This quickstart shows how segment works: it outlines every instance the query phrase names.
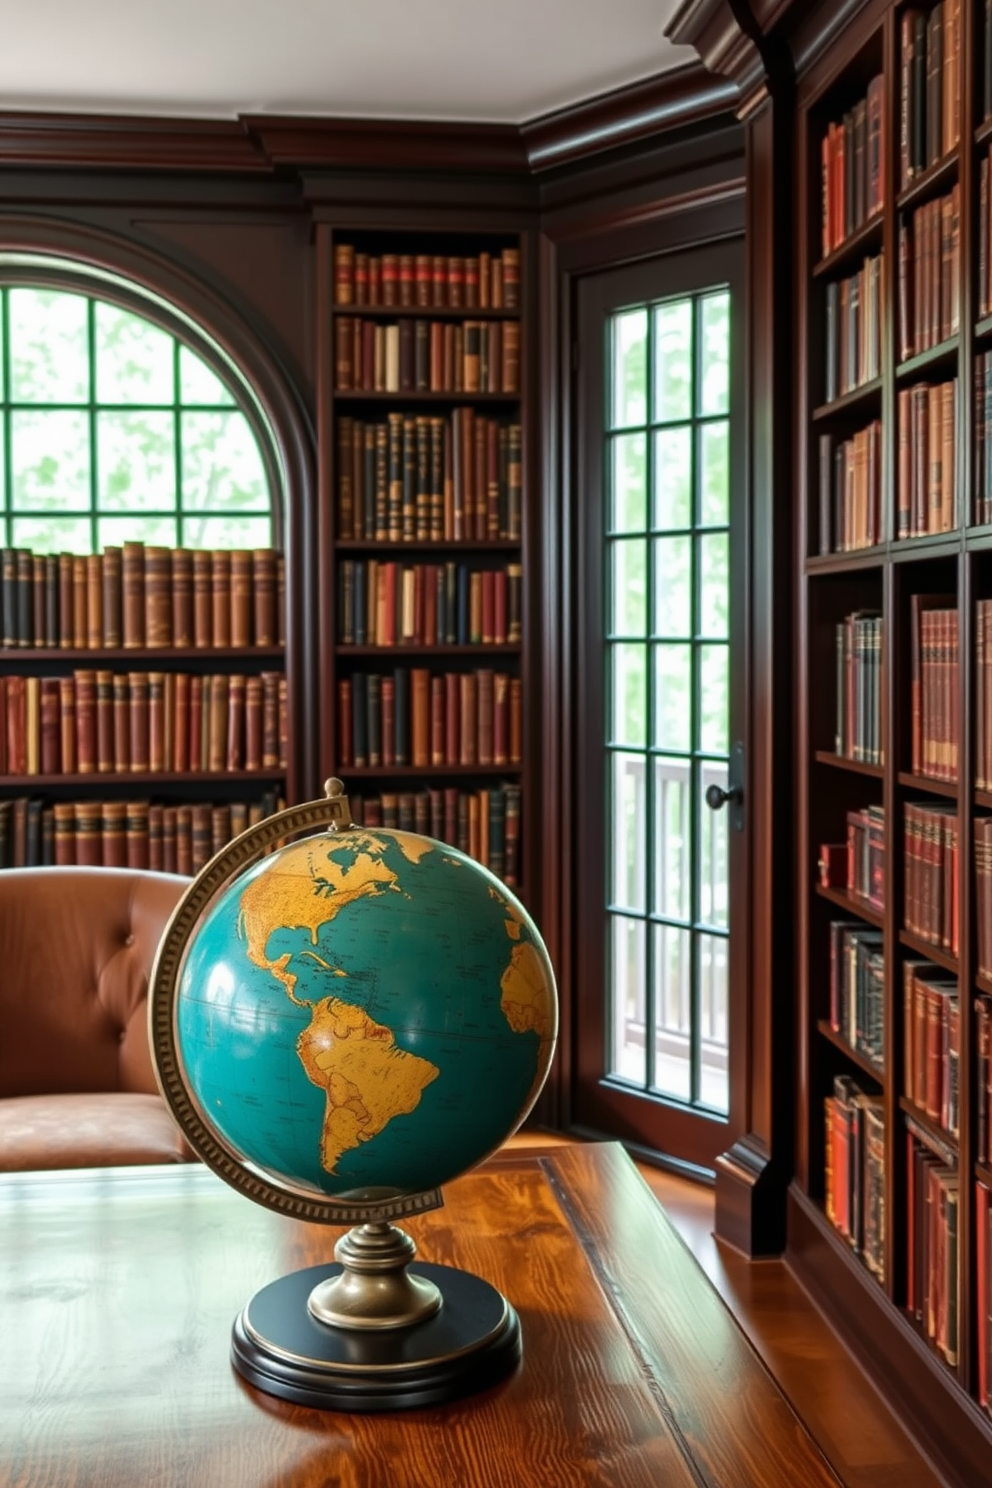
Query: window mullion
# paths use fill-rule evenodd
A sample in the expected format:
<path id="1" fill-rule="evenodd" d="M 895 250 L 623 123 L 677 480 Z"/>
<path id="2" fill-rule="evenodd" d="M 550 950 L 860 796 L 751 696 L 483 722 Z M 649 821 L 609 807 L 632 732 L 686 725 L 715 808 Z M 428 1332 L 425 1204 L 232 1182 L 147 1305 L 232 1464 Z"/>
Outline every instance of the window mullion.
<path id="1" fill-rule="evenodd" d="M 2 319 L 3 385 L 5 405 L 2 411 L 3 423 L 2 436 L 4 444 L 4 546 L 13 546 L 12 500 L 13 486 L 10 397 L 11 389 L 10 323 L 8 290 L 0 285 L 0 315 Z"/>
<path id="2" fill-rule="evenodd" d="M 646 587 L 647 640 L 645 644 L 646 716 L 645 793 L 646 803 L 646 863 L 645 994 L 646 1089 L 653 1090 L 657 1083 L 657 1009 L 655 935 L 655 854 L 656 814 L 654 756 L 652 750 L 654 710 L 654 634 L 655 557 L 653 536 L 654 482 L 654 444 L 650 429 L 655 404 L 654 391 L 654 316 L 647 306 L 647 361 L 646 414 L 644 430 L 646 483 Z"/>
<path id="3" fill-rule="evenodd" d="M 91 551 L 94 555 L 100 551 L 98 540 L 98 483 L 99 479 L 97 441 L 96 395 L 96 381 L 95 301 L 90 297 L 87 301 L 88 404 L 88 417 L 90 452 L 89 468 L 90 474 L 90 509 Z"/>

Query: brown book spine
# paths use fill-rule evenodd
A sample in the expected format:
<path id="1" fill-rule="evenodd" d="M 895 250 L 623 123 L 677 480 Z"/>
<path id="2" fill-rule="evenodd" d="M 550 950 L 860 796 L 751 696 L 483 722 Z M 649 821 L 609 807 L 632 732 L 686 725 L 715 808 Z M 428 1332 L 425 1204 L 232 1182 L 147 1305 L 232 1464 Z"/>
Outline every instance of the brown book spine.
<path id="1" fill-rule="evenodd" d="M 130 769 L 132 773 L 148 773 L 150 756 L 149 697 L 149 673 L 142 671 L 128 673 L 129 696 Z"/>
<path id="2" fill-rule="evenodd" d="M 145 870 L 152 867 L 150 859 L 150 807 L 146 801 L 129 801 L 124 804 L 125 859 L 127 868 Z M 159 832 L 159 855 L 161 844 Z"/>
<path id="3" fill-rule="evenodd" d="M 213 805 L 211 812 L 211 855 L 217 854 L 231 839 L 231 807 L 226 804 Z"/>
<path id="4" fill-rule="evenodd" d="M 262 682 L 259 676 L 253 675 L 246 678 L 244 710 L 245 736 L 244 769 L 249 770 L 260 770 L 262 766 Z"/>
<path id="5" fill-rule="evenodd" d="M 108 546 L 103 549 L 102 560 L 103 611 L 103 647 L 116 649 L 122 647 L 122 550 L 115 546 Z"/>
<path id="6" fill-rule="evenodd" d="M 226 769 L 231 770 L 241 770 L 244 766 L 244 747 L 246 700 L 246 677 L 239 674 L 233 674 L 228 677 L 228 710 L 226 752 Z"/>
<path id="7" fill-rule="evenodd" d="M 274 672 L 263 672 L 261 676 L 263 691 L 262 714 L 262 768 L 268 770 L 279 768 L 279 709 L 278 692 L 279 674 Z"/>
<path id="8" fill-rule="evenodd" d="M 278 553 L 276 557 L 276 641 L 278 645 L 285 645 L 286 589 L 286 563 L 284 554 Z"/>
<path id="9" fill-rule="evenodd" d="M 96 719 L 96 765 L 98 773 L 113 773 L 115 766 L 114 711 L 113 674 L 108 670 L 97 670 L 95 675 Z"/>
<path id="10" fill-rule="evenodd" d="M 246 648 L 252 644 L 252 614 L 253 604 L 252 581 L 252 553 L 248 550 L 235 549 L 230 553 L 231 616 L 230 621 L 230 645 L 236 648 Z"/>
<path id="11" fill-rule="evenodd" d="M 76 757 L 78 774 L 95 773 L 97 756 L 95 671 L 77 669 L 74 673 L 76 728 Z"/>
<path id="12" fill-rule="evenodd" d="M 145 865 L 150 871 L 164 871 L 163 854 L 163 806 L 154 804 L 147 806 L 147 861 Z M 133 866 L 143 866 L 139 862 Z"/>
<path id="13" fill-rule="evenodd" d="M 127 867 L 126 817 L 127 804 L 123 801 L 103 801 L 101 809 L 102 865 L 108 867 Z"/>
<path id="14" fill-rule="evenodd" d="M 161 870 L 165 872 L 176 873 L 178 869 L 177 839 L 178 835 L 177 807 L 156 808 L 161 812 L 159 853 L 161 861 Z M 150 865 L 152 860 L 152 852 L 154 841 L 152 834 L 156 824 L 150 808 Z"/>
<path id="15" fill-rule="evenodd" d="M 89 650 L 100 650 L 104 644 L 103 583 L 103 561 L 100 554 L 88 556 L 85 560 L 86 572 L 86 645 Z"/>
<path id="16" fill-rule="evenodd" d="M 198 803 L 191 808 L 191 840 L 192 872 L 197 873 L 211 858 L 212 837 L 212 808 L 209 804 Z"/>
<path id="17" fill-rule="evenodd" d="M 520 306 L 520 251 L 516 247 L 503 249 L 502 258 L 503 306 L 506 310 L 517 310 Z"/>
<path id="18" fill-rule="evenodd" d="M 205 689 L 209 683 L 209 721 L 207 763 L 207 770 L 214 772 L 224 771 L 226 757 L 229 685 L 229 680 L 226 674 L 213 674 L 205 682 Z"/>
<path id="19" fill-rule="evenodd" d="M 188 806 L 180 806 L 175 809 L 175 871 L 185 876 L 191 876 L 194 871 L 192 828 L 192 808 Z"/>
<path id="20" fill-rule="evenodd" d="M 192 554 L 193 598 L 193 645 L 199 649 L 210 648 L 213 644 L 213 622 L 211 581 L 212 571 L 212 554 L 206 550 L 195 550 Z"/>
<path id="21" fill-rule="evenodd" d="M 177 673 L 174 679 L 174 694 L 171 763 L 170 769 L 176 773 L 186 773 L 189 767 L 190 703 L 190 677 L 188 673 Z"/>
<path id="22" fill-rule="evenodd" d="M 87 649 L 87 558 L 74 554 L 72 562 L 72 620 L 73 648 L 78 649 Z"/>
<path id="23" fill-rule="evenodd" d="M 74 647 L 73 604 L 73 580 L 74 576 L 73 555 L 61 552 L 58 557 L 59 623 L 59 648 L 70 649 Z"/>
<path id="24" fill-rule="evenodd" d="M 37 648 L 44 647 L 46 630 L 45 617 L 45 556 L 38 554 L 32 554 L 32 615 L 31 636 L 33 646 Z"/>
<path id="25" fill-rule="evenodd" d="M 148 771 L 160 774 L 166 767 L 165 696 L 165 675 L 161 672 L 148 672 Z"/>
<path id="26" fill-rule="evenodd" d="M 461 745 L 460 678 L 458 673 L 448 672 L 444 676 L 445 764 L 454 765 L 461 762 Z"/>
<path id="27" fill-rule="evenodd" d="M 461 746 L 459 762 L 464 765 L 476 765 L 478 758 L 478 681 L 475 673 L 462 673 L 459 679 L 460 728 Z"/>
<path id="28" fill-rule="evenodd" d="M 60 642 L 58 602 L 59 598 L 58 563 L 58 555 L 49 554 L 44 557 L 45 575 L 45 646 L 50 649 L 58 648 Z"/>
<path id="29" fill-rule="evenodd" d="M 189 705 L 188 754 L 188 767 L 191 773 L 199 773 L 204 767 L 202 750 L 204 677 L 197 675 L 190 677 Z"/>
<path id="30" fill-rule="evenodd" d="M 383 766 L 390 766 L 397 763 L 396 711 L 396 696 L 395 677 L 386 674 L 381 680 L 380 701 L 381 711 L 381 757 Z M 399 744 L 401 757 L 405 760 L 405 739 Z"/>
<path id="31" fill-rule="evenodd" d="M 59 681 L 60 747 L 62 774 L 69 775 L 77 773 L 76 749 L 75 690 L 73 677 L 61 677 Z M 11 773 L 19 773 L 15 766 L 15 754 L 9 748 L 8 757 Z M 9 690 L 12 679 L 8 679 L 8 720 L 10 719 L 11 699 Z"/>
<path id="32" fill-rule="evenodd" d="M 145 625 L 146 647 L 155 649 L 172 647 L 172 585 L 171 554 L 169 548 L 155 545 L 146 547 L 145 554 Z"/>
<path id="33" fill-rule="evenodd" d="M 338 678 L 337 696 L 338 754 L 337 765 L 340 770 L 351 768 L 353 764 L 353 692 L 350 678 Z"/>
<path id="34" fill-rule="evenodd" d="M 336 305 L 350 305 L 355 303 L 355 250 L 353 245 L 342 243 L 335 245 L 333 268 L 334 299 Z"/>
<path id="35" fill-rule="evenodd" d="M 55 863 L 59 866 L 70 866 L 76 863 L 75 844 L 76 829 L 75 807 L 73 802 L 56 802 L 53 807 L 54 825 L 54 845 Z"/>
<path id="36" fill-rule="evenodd" d="M 277 682 L 278 747 L 278 760 L 279 768 L 284 770 L 288 768 L 289 750 L 289 728 L 288 687 L 287 680 L 284 674 L 279 674 Z"/>
<path id="37" fill-rule="evenodd" d="M 124 542 L 122 552 L 122 624 L 123 646 L 127 649 L 142 649 L 145 645 L 145 557 L 144 544 L 140 542 Z"/>
<path id="38" fill-rule="evenodd" d="M 411 699 L 412 765 L 422 768 L 427 767 L 431 761 L 432 727 L 432 714 L 431 676 L 428 669 L 419 667 L 411 669 Z"/>
<path id="39" fill-rule="evenodd" d="M 129 679 L 126 674 L 114 674 L 112 680 L 113 716 L 113 755 L 115 772 L 122 773 L 130 771 L 131 750 L 130 745 L 130 692 Z"/>
<path id="40" fill-rule="evenodd" d="M 522 764 L 523 748 L 522 689 L 522 681 L 518 678 L 511 678 L 509 694 L 509 753 L 510 763 L 516 765 Z"/>
<path id="41" fill-rule="evenodd" d="M 252 581 L 254 612 L 254 643 L 259 646 L 271 646 L 277 644 L 276 607 L 276 553 L 271 549 L 256 549 L 252 555 Z"/>
<path id="42" fill-rule="evenodd" d="M 493 692 L 493 740 L 492 763 L 496 765 L 505 765 L 509 763 L 509 713 L 510 679 L 507 673 L 497 672 L 494 677 Z"/>
<path id="43" fill-rule="evenodd" d="M 36 676 L 29 676 L 24 679 L 25 689 L 26 738 L 25 751 L 26 755 L 25 772 L 30 775 L 40 774 L 40 725 L 41 721 L 40 678 Z"/>
<path id="44" fill-rule="evenodd" d="M 193 555 L 189 549 L 177 548 L 171 552 L 171 613 L 172 645 L 178 649 L 188 649 L 194 645 L 193 587 Z"/>
<path id="45" fill-rule="evenodd" d="M 102 866 L 102 808 L 100 802 L 78 801 L 74 803 L 75 817 L 75 862 L 81 866 Z"/>
<path id="46" fill-rule="evenodd" d="M 16 676 L 9 676 L 6 680 L 7 744 L 8 772 L 13 776 L 26 774 L 26 720 L 25 713 L 26 703 L 25 678 Z"/>
<path id="47" fill-rule="evenodd" d="M 352 317 L 340 315 L 335 318 L 335 386 L 337 391 L 349 391 L 353 389 L 354 328 L 355 324 Z"/>
<path id="48" fill-rule="evenodd" d="M 231 629 L 231 554 L 229 550 L 214 550 L 211 555 L 212 633 L 212 643 L 215 648 L 226 648 L 232 646 Z"/>
<path id="49" fill-rule="evenodd" d="M 62 770 L 61 750 L 60 678 L 42 678 L 40 690 L 40 773 L 47 775 L 58 775 Z"/>

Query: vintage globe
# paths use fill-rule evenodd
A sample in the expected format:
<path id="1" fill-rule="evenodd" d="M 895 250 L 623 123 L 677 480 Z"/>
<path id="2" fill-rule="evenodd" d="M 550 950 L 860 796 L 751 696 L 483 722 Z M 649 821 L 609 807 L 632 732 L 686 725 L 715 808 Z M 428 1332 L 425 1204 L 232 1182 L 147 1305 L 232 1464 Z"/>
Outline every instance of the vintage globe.
<path id="1" fill-rule="evenodd" d="M 163 1087 L 190 1139 L 208 1161 L 262 1202 L 310 1198 L 315 1216 L 324 1201 L 350 1203 L 397 1199 L 438 1188 L 489 1155 L 524 1121 L 546 1077 L 556 1037 L 557 1009 L 553 972 L 541 936 L 525 908 L 493 874 L 463 853 L 430 838 L 402 830 L 324 830 L 269 852 L 230 879 L 205 906 L 193 895 L 194 922 L 186 933 L 173 925 L 174 973 L 156 978 L 171 988 L 164 1034 L 161 1001 L 153 1009 L 153 1033 Z"/>

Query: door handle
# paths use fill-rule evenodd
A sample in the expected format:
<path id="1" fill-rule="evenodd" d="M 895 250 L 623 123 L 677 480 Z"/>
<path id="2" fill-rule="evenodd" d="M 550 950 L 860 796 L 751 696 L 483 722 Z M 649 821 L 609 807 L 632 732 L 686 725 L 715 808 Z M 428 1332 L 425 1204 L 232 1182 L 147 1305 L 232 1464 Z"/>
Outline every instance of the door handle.
<path id="1" fill-rule="evenodd" d="M 724 790 L 720 785 L 714 782 L 707 787 L 704 798 L 707 805 L 712 811 L 718 811 L 729 805 L 730 826 L 733 831 L 742 832 L 744 827 L 744 747 L 742 742 L 738 742 L 732 747 L 728 771 L 728 789 Z"/>

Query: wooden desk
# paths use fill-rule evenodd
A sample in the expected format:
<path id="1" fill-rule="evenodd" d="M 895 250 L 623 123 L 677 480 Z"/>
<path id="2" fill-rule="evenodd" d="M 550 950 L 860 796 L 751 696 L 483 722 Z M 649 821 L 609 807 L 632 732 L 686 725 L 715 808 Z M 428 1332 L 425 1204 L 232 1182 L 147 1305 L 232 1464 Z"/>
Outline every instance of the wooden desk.
<path id="1" fill-rule="evenodd" d="M 625 1488 L 837 1488 L 832 1472 L 617 1144 L 507 1151 L 447 1188 L 445 1208 L 407 1223 L 424 1259 L 471 1269 L 498 1285 L 521 1313 L 524 1365 L 505 1385 L 440 1410 L 370 1416 L 330 1414 L 288 1405 L 245 1386 L 228 1363 L 231 1322 L 253 1290 L 288 1270 L 329 1260 L 338 1231 L 294 1223 L 243 1200 L 200 1166 L 13 1175 L 0 1179 L 0 1484 L 28 1488 L 296 1488 L 563 1488 L 594 1484 Z"/>

